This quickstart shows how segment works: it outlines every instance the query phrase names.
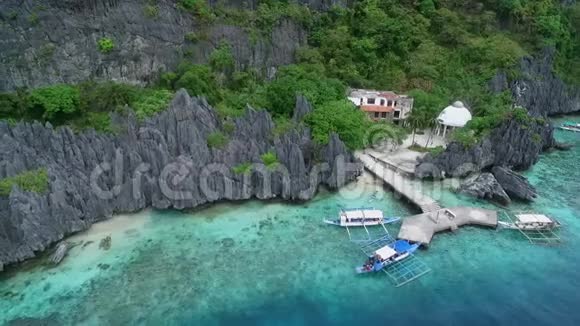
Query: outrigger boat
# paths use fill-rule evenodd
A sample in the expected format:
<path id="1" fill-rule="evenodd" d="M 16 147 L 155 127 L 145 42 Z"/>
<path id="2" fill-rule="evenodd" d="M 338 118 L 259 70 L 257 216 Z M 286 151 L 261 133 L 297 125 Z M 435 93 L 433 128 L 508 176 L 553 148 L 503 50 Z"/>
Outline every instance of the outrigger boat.
<path id="1" fill-rule="evenodd" d="M 367 261 L 362 266 L 356 267 L 356 273 L 364 273 L 377 272 L 390 265 L 408 258 L 411 254 L 419 248 L 419 244 L 412 244 L 405 240 L 398 240 L 393 243 L 378 249 L 370 255 Z"/>
<path id="2" fill-rule="evenodd" d="M 515 214 L 516 219 L 513 223 L 501 221 L 498 221 L 498 224 L 504 228 L 522 230 L 524 231 L 529 230 L 550 230 L 561 226 L 561 223 L 555 219 L 554 219 L 542 214 Z"/>
<path id="3" fill-rule="evenodd" d="M 580 123 L 566 122 L 560 126 L 559 125 L 559 129 L 576 132 L 580 132 Z"/>
<path id="4" fill-rule="evenodd" d="M 357 208 L 355 209 L 341 210 L 337 219 L 324 219 L 323 222 L 327 224 L 339 226 L 343 227 L 366 226 L 370 226 L 393 223 L 400 220 L 400 217 L 395 217 L 385 218 L 382 211 L 372 208 Z"/>

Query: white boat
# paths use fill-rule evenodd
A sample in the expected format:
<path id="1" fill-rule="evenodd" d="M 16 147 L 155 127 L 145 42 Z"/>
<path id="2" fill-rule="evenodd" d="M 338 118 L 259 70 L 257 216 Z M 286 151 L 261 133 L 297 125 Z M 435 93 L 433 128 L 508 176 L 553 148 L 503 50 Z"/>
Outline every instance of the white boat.
<path id="1" fill-rule="evenodd" d="M 392 223 L 401 219 L 399 217 L 395 217 L 385 218 L 383 212 L 379 210 L 372 208 L 357 208 L 355 209 L 341 210 L 337 219 L 324 219 L 323 222 L 327 224 L 339 226 L 343 227 L 366 226 L 371 226 Z"/>
<path id="2" fill-rule="evenodd" d="M 567 131 L 580 132 L 580 123 L 567 122 L 558 127 L 560 128 L 559 129 L 565 130 Z"/>
<path id="3" fill-rule="evenodd" d="M 516 214 L 515 217 L 516 218 L 515 222 L 511 223 L 510 222 L 498 221 L 499 225 L 509 229 L 516 229 L 525 231 L 528 230 L 548 230 L 556 228 L 561 226 L 560 222 L 554 219 L 542 214 L 535 214 L 528 213 L 524 214 Z"/>

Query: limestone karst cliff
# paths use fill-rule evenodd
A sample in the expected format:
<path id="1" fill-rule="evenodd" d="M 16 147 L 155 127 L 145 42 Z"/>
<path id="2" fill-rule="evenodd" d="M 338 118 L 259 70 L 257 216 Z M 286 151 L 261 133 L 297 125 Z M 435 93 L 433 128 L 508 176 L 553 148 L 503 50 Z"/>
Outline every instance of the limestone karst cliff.
<path id="1" fill-rule="evenodd" d="M 464 175 L 471 170 L 476 171 L 490 169 L 495 166 L 504 167 L 517 170 L 526 170 L 538 161 L 540 154 L 544 151 L 557 145 L 553 135 L 553 126 L 547 121 L 549 116 L 580 111 L 580 89 L 567 85 L 553 73 L 554 50 L 547 49 L 534 58 L 528 56 L 520 60 L 517 77 L 509 81 L 505 73 L 500 72 L 489 82 L 490 90 L 494 92 L 510 91 L 515 104 L 526 109 L 531 117 L 528 122 L 524 123 L 511 119 L 502 123 L 479 142 L 473 146 L 464 146 L 457 142 L 452 142 L 442 154 L 435 157 L 429 155 L 417 165 L 417 174 L 424 177 L 440 177 L 444 175 Z"/>
<path id="2" fill-rule="evenodd" d="M 284 19 L 275 23 L 271 30 L 261 31 L 256 36 L 243 27 L 218 19 L 208 23 L 180 7 L 178 0 L 157 0 L 153 2 L 140 0 L 2 0 L 0 6 L 0 91 L 10 91 L 20 87 L 32 88 L 59 83 L 76 83 L 88 80 L 111 80 L 136 84 L 146 84 L 155 80 L 161 72 L 173 70 L 184 60 L 206 64 L 212 52 L 224 41 L 230 45 L 238 68 L 255 67 L 266 76 L 271 76 L 278 66 L 293 63 L 296 49 L 306 44 L 307 34 L 303 27 L 289 19 Z M 256 9 L 257 1 L 229 0 L 218 4 L 236 8 Z M 312 8 L 322 10 L 341 1 L 325 0 L 307 0 L 303 2 Z M 108 53 L 99 52 L 98 41 L 102 38 L 110 38 L 115 47 Z M 152 2 L 155 8 L 153 13 L 146 11 Z M 217 6 L 219 1 L 209 1 L 210 5 Z M 197 39 L 192 39 L 189 35 L 195 35 Z"/>
<path id="3" fill-rule="evenodd" d="M 222 200 L 240 200 L 252 198 L 268 199 L 305 200 L 313 197 L 319 185 L 337 188 L 359 175 L 361 168 L 336 134 L 325 147 L 312 142 L 308 127 L 299 126 L 282 135 L 277 135 L 269 113 L 248 108 L 244 116 L 236 118 L 228 128 L 203 98 L 192 98 L 183 90 L 179 90 L 167 111 L 140 123 L 132 117 L 116 119 L 119 131 L 116 135 L 99 134 L 93 131 L 75 135 L 68 127 L 55 129 L 51 126 L 38 123 L 19 123 L 13 126 L 0 121 L 0 178 L 11 176 L 26 170 L 46 168 L 50 179 L 47 193 L 41 194 L 26 192 L 14 187 L 9 196 L 0 197 L 0 267 L 32 257 L 68 234 L 86 229 L 92 224 L 116 213 L 137 211 L 147 207 L 166 209 L 184 209 Z M 228 143 L 220 147 L 208 146 L 208 137 L 216 133 L 227 134 Z M 298 98 L 295 112 L 307 112 L 311 107 L 304 98 Z M 264 165 L 262 154 L 276 153 L 277 164 Z"/>

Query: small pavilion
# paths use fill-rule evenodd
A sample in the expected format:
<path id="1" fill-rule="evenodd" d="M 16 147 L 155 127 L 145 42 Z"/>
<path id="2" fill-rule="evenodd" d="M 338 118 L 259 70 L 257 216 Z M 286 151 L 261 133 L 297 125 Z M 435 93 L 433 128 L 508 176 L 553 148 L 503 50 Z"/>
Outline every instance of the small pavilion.
<path id="1" fill-rule="evenodd" d="M 461 101 L 457 101 L 450 105 L 443 110 L 436 119 L 437 123 L 437 127 L 436 132 L 439 136 L 442 132 L 442 136 L 445 137 L 448 129 L 460 128 L 464 127 L 466 123 L 472 119 L 471 113 L 465 106 Z"/>

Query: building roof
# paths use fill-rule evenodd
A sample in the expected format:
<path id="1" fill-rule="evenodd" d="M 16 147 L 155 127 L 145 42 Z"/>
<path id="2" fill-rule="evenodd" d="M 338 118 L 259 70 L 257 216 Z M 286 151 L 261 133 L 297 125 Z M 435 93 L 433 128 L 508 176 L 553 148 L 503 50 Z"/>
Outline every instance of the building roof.
<path id="1" fill-rule="evenodd" d="M 470 112 L 464 105 L 461 101 L 456 101 L 451 105 L 445 108 L 438 116 L 437 120 L 440 124 L 455 127 L 462 127 L 473 118 Z"/>
<path id="2" fill-rule="evenodd" d="M 359 107 L 366 112 L 392 112 L 396 109 L 394 107 L 390 107 L 377 105 L 363 105 Z"/>
<path id="3" fill-rule="evenodd" d="M 350 219 L 355 218 L 383 218 L 383 212 L 380 210 L 368 209 L 370 210 L 350 210 L 344 211 L 342 212 L 342 216 L 347 217 Z"/>
<path id="4" fill-rule="evenodd" d="M 380 97 L 388 99 L 407 98 L 407 95 L 401 95 L 391 91 L 379 91 L 375 90 L 357 89 L 352 89 L 349 93 L 349 97 L 358 98 L 367 97 L 371 97 L 371 98 L 375 97 Z"/>
<path id="5" fill-rule="evenodd" d="M 399 95 L 391 91 L 386 91 L 384 92 L 380 92 L 379 95 L 381 97 L 383 97 L 387 99 L 394 99 L 399 98 Z"/>
<path id="6" fill-rule="evenodd" d="M 375 251 L 375 255 L 379 256 L 382 259 L 387 259 L 395 255 L 396 253 L 396 251 L 392 248 L 388 246 L 385 246 Z"/>

